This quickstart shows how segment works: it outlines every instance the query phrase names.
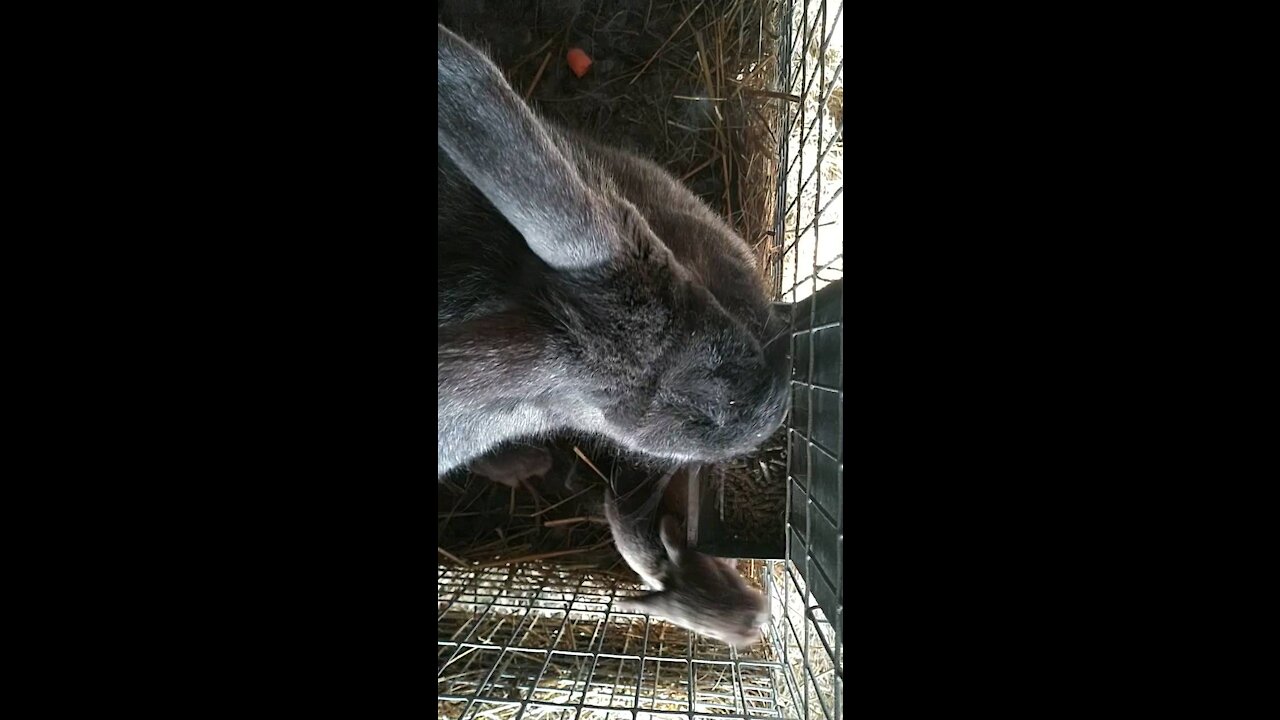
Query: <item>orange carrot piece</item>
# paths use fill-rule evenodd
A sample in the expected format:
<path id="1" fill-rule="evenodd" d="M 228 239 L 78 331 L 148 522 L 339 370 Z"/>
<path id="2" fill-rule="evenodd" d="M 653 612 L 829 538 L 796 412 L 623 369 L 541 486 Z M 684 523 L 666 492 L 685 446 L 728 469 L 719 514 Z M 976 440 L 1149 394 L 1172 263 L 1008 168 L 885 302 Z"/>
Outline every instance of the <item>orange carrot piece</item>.
<path id="1" fill-rule="evenodd" d="M 567 61 L 571 69 L 577 77 L 581 78 L 586 74 L 593 61 L 584 51 L 578 48 L 571 48 L 567 54 Z"/>

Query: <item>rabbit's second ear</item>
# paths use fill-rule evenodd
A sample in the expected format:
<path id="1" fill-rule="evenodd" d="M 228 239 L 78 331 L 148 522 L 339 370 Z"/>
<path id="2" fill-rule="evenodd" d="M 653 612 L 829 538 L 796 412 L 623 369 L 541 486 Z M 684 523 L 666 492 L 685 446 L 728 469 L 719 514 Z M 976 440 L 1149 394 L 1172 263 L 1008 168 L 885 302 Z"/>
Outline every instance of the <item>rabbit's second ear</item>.
<path id="1" fill-rule="evenodd" d="M 555 269 L 587 268 L 610 260 L 622 243 L 602 195 L 587 186 L 581 174 L 556 144 L 548 130 L 510 86 L 498 68 L 481 51 L 438 24 L 438 143 L 465 175 L 524 237 L 533 252 Z"/>
<path id="2" fill-rule="evenodd" d="M 666 604 L 664 592 L 652 592 L 637 597 L 619 598 L 615 601 L 615 607 L 624 612 L 633 612 L 651 614 L 661 614 Z"/>

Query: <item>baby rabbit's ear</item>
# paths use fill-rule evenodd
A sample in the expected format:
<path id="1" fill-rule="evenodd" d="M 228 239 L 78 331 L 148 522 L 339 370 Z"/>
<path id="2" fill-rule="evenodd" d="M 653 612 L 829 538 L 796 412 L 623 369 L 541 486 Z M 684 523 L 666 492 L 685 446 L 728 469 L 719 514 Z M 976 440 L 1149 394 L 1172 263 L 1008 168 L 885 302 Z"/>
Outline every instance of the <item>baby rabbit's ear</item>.
<path id="1" fill-rule="evenodd" d="M 660 521 L 660 538 L 671 561 L 677 565 L 683 564 L 683 557 L 687 543 L 685 535 L 674 515 L 663 515 Z"/>
<path id="2" fill-rule="evenodd" d="M 620 235 L 601 194 L 588 187 L 580 173 L 556 144 L 548 130 L 509 85 L 499 70 L 481 51 L 438 24 L 438 142 L 464 174 L 524 237 L 527 244 L 544 262 L 557 269 L 585 268 L 607 262 L 621 246 Z"/>

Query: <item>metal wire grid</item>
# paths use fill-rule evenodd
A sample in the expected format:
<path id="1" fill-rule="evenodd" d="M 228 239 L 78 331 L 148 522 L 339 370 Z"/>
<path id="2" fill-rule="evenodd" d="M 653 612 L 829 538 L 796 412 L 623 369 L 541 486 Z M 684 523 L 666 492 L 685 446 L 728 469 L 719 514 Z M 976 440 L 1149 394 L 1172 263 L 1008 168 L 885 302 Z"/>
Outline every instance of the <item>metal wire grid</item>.
<path id="1" fill-rule="evenodd" d="M 660 718 L 801 718 L 789 669 L 775 650 L 780 644 L 778 620 L 765 628 L 764 641 L 742 652 L 647 616 L 613 610 L 618 591 L 632 592 L 637 586 L 550 566 L 478 569 L 438 568 L 438 715 L 442 718 L 524 718 L 656 720 Z M 764 563 L 752 563 L 747 576 L 764 572 Z M 776 591 L 770 601 L 783 602 Z"/>
<path id="2" fill-rule="evenodd" d="M 829 13 L 827 0 L 788 0 L 780 15 L 780 57 L 789 61 L 779 63 L 780 91 L 798 101 L 785 105 L 779 119 L 779 146 L 772 274 L 773 286 L 778 299 L 797 302 L 843 274 L 842 237 L 829 235 L 825 244 L 821 236 L 822 220 L 842 212 L 843 179 L 830 180 L 830 170 L 842 169 L 834 159 L 843 152 L 843 56 L 830 68 L 832 42 L 841 34 L 843 0 Z M 835 92 L 841 92 L 838 116 L 829 110 Z M 803 263 L 805 253 L 812 257 L 811 272 Z"/>
<path id="3" fill-rule="evenodd" d="M 792 302 L 792 407 L 787 419 L 787 531 L 785 561 L 771 561 L 769 577 L 783 592 L 774 625 L 780 643 L 776 648 L 789 672 L 787 683 L 805 717 L 843 718 L 843 237 L 821 236 L 829 211 L 842 212 L 843 183 L 839 173 L 830 173 L 833 148 L 842 148 L 843 116 L 842 97 L 838 116 L 828 112 L 830 100 L 838 88 L 843 92 L 843 57 L 830 69 L 828 51 L 840 25 L 843 1 L 831 11 L 826 0 L 789 1 L 781 16 L 781 57 L 790 59 L 779 63 L 782 92 L 800 97 L 780 119 L 779 182 L 774 239 L 774 287 L 780 299 Z"/>

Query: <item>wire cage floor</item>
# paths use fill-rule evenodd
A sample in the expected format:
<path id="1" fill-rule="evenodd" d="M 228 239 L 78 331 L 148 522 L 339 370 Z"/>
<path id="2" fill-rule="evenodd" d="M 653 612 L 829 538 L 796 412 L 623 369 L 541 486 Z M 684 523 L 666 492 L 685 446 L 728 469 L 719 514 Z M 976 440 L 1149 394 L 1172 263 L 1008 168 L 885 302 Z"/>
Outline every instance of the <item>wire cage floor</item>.
<path id="1" fill-rule="evenodd" d="M 614 600 L 638 589 L 611 577 L 596 577 L 547 565 L 480 569 L 438 568 L 438 715 L 443 718 L 663 718 L 713 715 L 728 718 L 801 718 L 815 715 L 804 708 L 822 704 L 822 715 L 835 718 L 834 702 L 842 690 L 842 667 L 836 664 L 838 637 L 821 612 L 805 611 L 802 579 L 779 561 L 753 561 L 745 574 L 767 590 L 774 613 L 759 642 L 741 651 L 648 616 L 614 610 Z"/>
<path id="2" fill-rule="evenodd" d="M 792 401 L 786 424 L 786 540 L 783 558 L 744 560 L 739 565 L 745 578 L 769 598 L 771 618 L 756 643 L 742 652 L 652 617 L 615 610 L 614 600 L 642 589 L 615 576 L 545 562 L 483 567 L 438 566 L 437 714 L 442 718 L 542 719 L 775 718 L 843 718 L 843 518 L 843 4 L 819 0 L 765 0 L 761 26 L 776 43 L 774 62 L 761 64 L 777 74 L 768 91 L 779 99 L 770 119 L 776 150 L 769 182 L 775 183 L 773 223 L 759 255 L 776 299 L 792 304 Z M 636 6 L 648 16 L 669 7 L 692 18 L 703 1 L 655 0 L 659 8 Z M 682 32 L 698 32 L 696 21 Z"/>

